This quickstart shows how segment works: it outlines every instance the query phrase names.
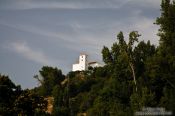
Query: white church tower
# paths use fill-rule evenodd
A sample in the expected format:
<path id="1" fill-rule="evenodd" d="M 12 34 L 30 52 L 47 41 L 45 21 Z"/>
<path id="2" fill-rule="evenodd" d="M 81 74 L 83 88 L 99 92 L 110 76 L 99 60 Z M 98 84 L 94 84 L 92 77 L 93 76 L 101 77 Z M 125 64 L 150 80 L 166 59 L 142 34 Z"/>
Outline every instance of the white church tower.
<path id="1" fill-rule="evenodd" d="M 77 64 L 73 64 L 72 71 L 83 71 L 88 69 L 87 56 L 86 54 L 81 54 L 79 57 L 79 63 Z"/>

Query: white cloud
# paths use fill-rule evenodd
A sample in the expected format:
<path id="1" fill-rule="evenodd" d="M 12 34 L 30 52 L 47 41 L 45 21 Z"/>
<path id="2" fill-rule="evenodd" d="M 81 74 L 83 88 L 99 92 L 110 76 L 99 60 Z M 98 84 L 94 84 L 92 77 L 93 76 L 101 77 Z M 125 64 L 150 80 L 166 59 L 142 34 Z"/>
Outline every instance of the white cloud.
<path id="1" fill-rule="evenodd" d="M 40 64 L 45 65 L 54 65 L 59 62 L 50 58 L 45 54 L 44 53 L 44 52 L 37 50 L 32 49 L 28 46 L 26 42 L 12 42 L 14 43 L 10 43 L 8 46 L 8 50 L 9 49 L 22 56 L 27 59 L 31 61 L 33 61 Z"/>

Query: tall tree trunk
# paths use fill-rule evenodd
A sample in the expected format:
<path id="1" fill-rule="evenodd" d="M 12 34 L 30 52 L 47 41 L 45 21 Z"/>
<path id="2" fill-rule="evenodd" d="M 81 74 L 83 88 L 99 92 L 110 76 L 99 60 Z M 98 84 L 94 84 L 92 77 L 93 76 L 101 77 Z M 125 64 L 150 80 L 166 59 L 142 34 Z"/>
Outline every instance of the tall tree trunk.
<path id="1" fill-rule="evenodd" d="M 135 74 L 134 67 L 132 63 L 130 61 L 129 64 L 131 68 L 134 81 L 136 88 L 136 93 L 137 91 L 137 84 Z"/>

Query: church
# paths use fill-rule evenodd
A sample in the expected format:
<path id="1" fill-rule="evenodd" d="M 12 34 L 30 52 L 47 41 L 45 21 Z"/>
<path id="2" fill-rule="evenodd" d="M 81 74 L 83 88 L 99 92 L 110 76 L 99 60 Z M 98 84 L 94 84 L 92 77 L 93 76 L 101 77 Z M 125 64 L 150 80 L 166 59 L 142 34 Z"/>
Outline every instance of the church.
<path id="1" fill-rule="evenodd" d="M 102 67 L 102 65 L 100 63 L 96 62 L 88 62 L 88 55 L 84 54 L 80 54 L 79 58 L 78 63 L 72 65 L 72 71 L 83 71 L 88 70 L 88 67 L 94 67 L 92 68 L 97 67 Z"/>

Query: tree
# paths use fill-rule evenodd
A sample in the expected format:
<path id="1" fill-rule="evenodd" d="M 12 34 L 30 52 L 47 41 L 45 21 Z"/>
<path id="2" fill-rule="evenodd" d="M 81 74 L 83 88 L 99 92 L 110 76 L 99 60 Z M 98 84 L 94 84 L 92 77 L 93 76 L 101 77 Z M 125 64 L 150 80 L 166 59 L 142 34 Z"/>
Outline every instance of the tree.
<path id="1" fill-rule="evenodd" d="M 108 48 L 104 46 L 102 50 L 103 60 L 106 64 L 111 64 L 113 61 L 112 56 Z"/>
<path id="2" fill-rule="evenodd" d="M 135 42 L 138 42 L 138 37 L 140 36 L 137 31 L 134 31 L 130 33 L 129 36 L 128 50 L 126 51 L 129 57 L 129 65 L 132 71 L 132 73 L 134 81 L 136 88 L 136 92 L 137 90 L 137 86 L 136 77 L 134 64 L 133 49 L 134 49 L 133 46 Z"/>
<path id="3" fill-rule="evenodd" d="M 139 93 L 133 93 L 130 98 L 131 107 L 134 112 L 137 111 L 141 110 L 143 107 L 155 107 L 156 102 L 155 101 L 155 95 L 146 87 L 142 87 L 142 91 Z"/>
<path id="4" fill-rule="evenodd" d="M 142 76 L 143 76 L 143 74 L 145 71 L 145 63 L 148 59 L 149 58 L 153 57 L 155 55 L 156 51 L 156 49 L 154 45 L 151 45 L 150 41 L 149 40 L 146 44 L 144 41 L 140 41 L 142 42 L 139 42 L 137 46 L 135 48 L 133 52 L 135 53 L 133 53 L 134 57 L 134 62 L 136 65 L 136 70 L 137 68 L 136 73 L 137 77 Z"/>
<path id="5" fill-rule="evenodd" d="M 41 75 L 35 75 L 34 78 L 36 78 L 40 83 L 41 84 L 40 89 L 40 94 L 46 96 L 52 95 L 51 94 L 53 89 L 55 85 L 57 85 L 61 86 L 61 82 L 65 79 L 65 77 L 62 73 L 62 71 L 56 68 L 45 66 L 44 65 L 40 71 L 39 70 L 40 74 Z"/>
<path id="6" fill-rule="evenodd" d="M 16 86 L 9 78 L 8 76 L 2 75 L 0 73 L 0 115 L 12 115 L 14 114 L 13 107 L 13 103 L 17 96 L 19 96 L 20 92 L 21 94 L 21 90 L 20 86 Z"/>
<path id="7" fill-rule="evenodd" d="M 175 53 L 175 24 L 175 2 L 174 0 L 171 4 L 171 0 L 162 0 L 161 9 L 161 16 L 157 18 L 156 23 L 158 25 L 160 25 L 159 33 L 158 34 L 160 37 L 160 45 L 161 51 L 164 55 L 168 53 L 169 54 L 173 55 L 174 57 Z"/>
<path id="8" fill-rule="evenodd" d="M 175 1 L 167 0 L 162 0 L 161 7 L 161 16 L 157 18 L 156 23 L 156 24 L 160 26 L 159 32 L 158 34 L 160 38 L 160 44 L 158 47 L 157 52 L 153 57 L 146 61 L 146 73 L 147 77 L 149 80 L 149 87 L 155 94 L 157 104 L 170 110 L 174 112 L 175 112 L 175 108 L 174 110 L 175 104 L 173 103 L 175 96 L 175 91 L 174 93 L 175 87 L 175 77 L 174 79 L 175 71 L 175 24 Z"/>
<path id="9" fill-rule="evenodd" d="M 128 64 L 130 68 L 130 72 L 132 73 L 132 78 L 133 78 L 136 90 L 137 92 L 137 86 L 135 70 L 134 57 L 134 50 L 135 46 L 134 46 L 137 41 L 138 43 L 138 37 L 141 35 L 136 31 L 131 31 L 129 35 L 129 39 L 128 43 L 125 42 L 124 37 L 122 32 L 119 32 L 119 34 L 117 36 L 118 43 L 114 43 L 112 47 L 110 48 L 113 50 L 109 51 L 110 50 L 106 47 L 105 46 L 102 50 L 103 60 L 106 64 L 111 66 L 112 70 L 113 68 L 116 69 L 112 66 L 116 64 L 116 65 L 121 64 L 125 62 L 127 63 L 125 64 Z M 126 70 L 127 66 L 126 68 L 127 65 L 125 65 L 124 67 Z M 121 65 L 117 67 L 117 68 L 122 66 Z"/>
<path id="10" fill-rule="evenodd" d="M 24 90 L 17 98 L 14 102 L 14 109 L 17 114 L 22 115 L 28 115 L 26 116 L 37 114 L 35 113 L 40 113 L 47 114 L 45 113 L 47 106 L 47 102 L 44 98 L 44 97 L 39 96 L 31 92 L 29 91 L 31 90 Z"/>
<path id="11" fill-rule="evenodd" d="M 47 102 L 43 97 L 36 95 L 38 94 L 33 93 L 29 90 L 22 90 L 19 85 L 17 86 L 10 80 L 8 76 L 2 75 L 0 73 L 0 115 L 7 116 L 11 115 L 15 116 L 20 115 L 32 115 L 39 114 L 46 115 L 47 113 L 45 112 L 47 107 Z"/>
<path id="12" fill-rule="evenodd" d="M 52 95 L 54 99 L 53 108 L 53 112 L 51 113 L 55 116 L 61 115 L 62 116 L 67 116 L 69 114 L 68 97 L 67 88 L 65 88 L 61 87 L 57 85 L 55 86 L 54 87 L 52 93 Z"/>

